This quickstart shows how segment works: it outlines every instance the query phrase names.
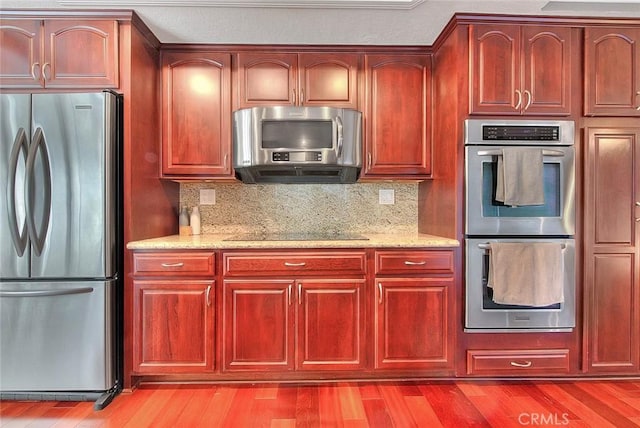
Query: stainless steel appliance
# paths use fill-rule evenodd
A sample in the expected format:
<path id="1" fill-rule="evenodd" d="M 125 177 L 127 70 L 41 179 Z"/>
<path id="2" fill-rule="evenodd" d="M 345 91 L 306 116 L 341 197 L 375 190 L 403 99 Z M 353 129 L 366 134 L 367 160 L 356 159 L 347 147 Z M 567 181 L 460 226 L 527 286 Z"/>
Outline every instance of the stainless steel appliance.
<path id="1" fill-rule="evenodd" d="M 119 224 L 119 96 L 109 92 L 65 94 L 0 94 L 0 174 L 3 184 L 0 188 L 0 390 L 1 399 L 42 399 L 94 401 L 97 409 L 104 407 L 119 390 L 116 332 L 116 309 L 121 290 L 119 278 L 121 240 Z"/>
<path id="2" fill-rule="evenodd" d="M 360 112 L 350 109 L 323 107 L 293 107 L 273 106 L 275 107 L 256 107 L 235 111 L 233 117 L 233 162 L 236 176 L 246 183 L 353 183 L 358 179 L 362 163 L 362 116 Z"/>
<path id="3" fill-rule="evenodd" d="M 465 332 L 569 331 L 575 327 L 575 242 L 573 238 L 575 231 L 575 168 L 574 149 L 575 127 L 572 121 L 524 120 L 494 120 L 470 119 L 465 122 L 465 219 L 466 247 Z M 562 244 L 564 302 L 545 307 L 497 304 L 492 299 L 492 291 L 487 285 L 488 268 L 491 255 L 490 246 L 491 242 L 557 242 Z M 505 148 L 514 147 L 538 148 L 542 153 L 542 172 L 544 203 L 539 205 L 508 206 L 496 200 L 496 186 L 498 170 L 498 160 Z"/>

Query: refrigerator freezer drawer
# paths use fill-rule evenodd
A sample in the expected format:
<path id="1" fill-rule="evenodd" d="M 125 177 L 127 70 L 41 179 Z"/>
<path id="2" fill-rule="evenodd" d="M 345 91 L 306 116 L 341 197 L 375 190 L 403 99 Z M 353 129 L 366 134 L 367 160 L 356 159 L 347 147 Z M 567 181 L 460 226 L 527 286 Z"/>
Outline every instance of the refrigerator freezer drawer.
<path id="1" fill-rule="evenodd" d="M 113 310 L 116 281 L 68 281 L 50 282 L 0 282 L 0 392 L 36 391 L 106 391 L 115 385 L 115 376 L 113 340 L 114 328 Z"/>

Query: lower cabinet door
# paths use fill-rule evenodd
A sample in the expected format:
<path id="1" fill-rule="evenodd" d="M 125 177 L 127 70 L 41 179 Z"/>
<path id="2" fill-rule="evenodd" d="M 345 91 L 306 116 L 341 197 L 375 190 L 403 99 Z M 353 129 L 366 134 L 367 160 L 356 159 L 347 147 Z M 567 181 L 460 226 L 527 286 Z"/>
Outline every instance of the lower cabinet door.
<path id="1" fill-rule="evenodd" d="M 451 369 L 453 362 L 453 334 L 449 311 L 452 306 L 448 301 L 452 292 L 453 278 L 401 278 L 397 279 L 376 279 L 375 326 L 375 369 Z"/>
<path id="2" fill-rule="evenodd" d="M 297 293 L 297 347 L 296 370 L 348 370 L 364 368 L 365 329 L 364 322 L 364 279 L 342 280 L 299 280 L 296 285 Z"/>
<path id="3" fill-rule="evenodd" d="M 153 374 L 194 373 L 211 372 L 214 368 L 214 309 L 215 283 L 211 280 L 134 280 L 134 305 L 135 309 L 134 328 L 134 365 L 136 373 Z"/>
<path id="4" fill-rule="evenodd" d="M 222 343 L 223 371 L 285 371 L 294 369 L 293 358 L 294 335 L 293 330 L 293 290 L 294 282 L 290 280 L 225 280 L 223 284 Z"/>

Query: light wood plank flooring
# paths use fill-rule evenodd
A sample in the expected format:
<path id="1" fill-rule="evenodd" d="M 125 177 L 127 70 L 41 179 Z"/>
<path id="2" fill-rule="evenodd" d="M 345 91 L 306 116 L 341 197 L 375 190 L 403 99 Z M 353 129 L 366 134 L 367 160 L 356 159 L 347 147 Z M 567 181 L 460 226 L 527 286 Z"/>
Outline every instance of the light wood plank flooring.
<path id="1" fill-rule="evenodd" d="M 364 382 L 327 383 L 314 385 L 297 384 L 215 385 L 144 385 L 132 392 L 121 394 L 103 411 L 94 411 L 91 402 L 34 402 L 0 401 L 0 427 L 133 427 L 229 427 L 233 428 L 254 427 L 457 427 L 527 427 L 554 426 L 612 428 L 640 427 L 640 379 L 618 381 L 502 381 Z"/>

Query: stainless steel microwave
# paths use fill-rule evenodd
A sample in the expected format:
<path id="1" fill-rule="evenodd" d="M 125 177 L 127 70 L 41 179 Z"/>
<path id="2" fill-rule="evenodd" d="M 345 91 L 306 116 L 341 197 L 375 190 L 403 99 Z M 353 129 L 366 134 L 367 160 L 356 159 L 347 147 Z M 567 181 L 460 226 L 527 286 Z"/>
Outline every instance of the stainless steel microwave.
<path id="1" fill-rule="evenodd" d="M 236 177 L 246 183 L 353 183 L 359 178 L 362 162 L 362 114 L 357 110 L 327 107 L 273 106 L 275 107 L 255 107 L 235 111 L 233 115 L 233 161 Z"/>

